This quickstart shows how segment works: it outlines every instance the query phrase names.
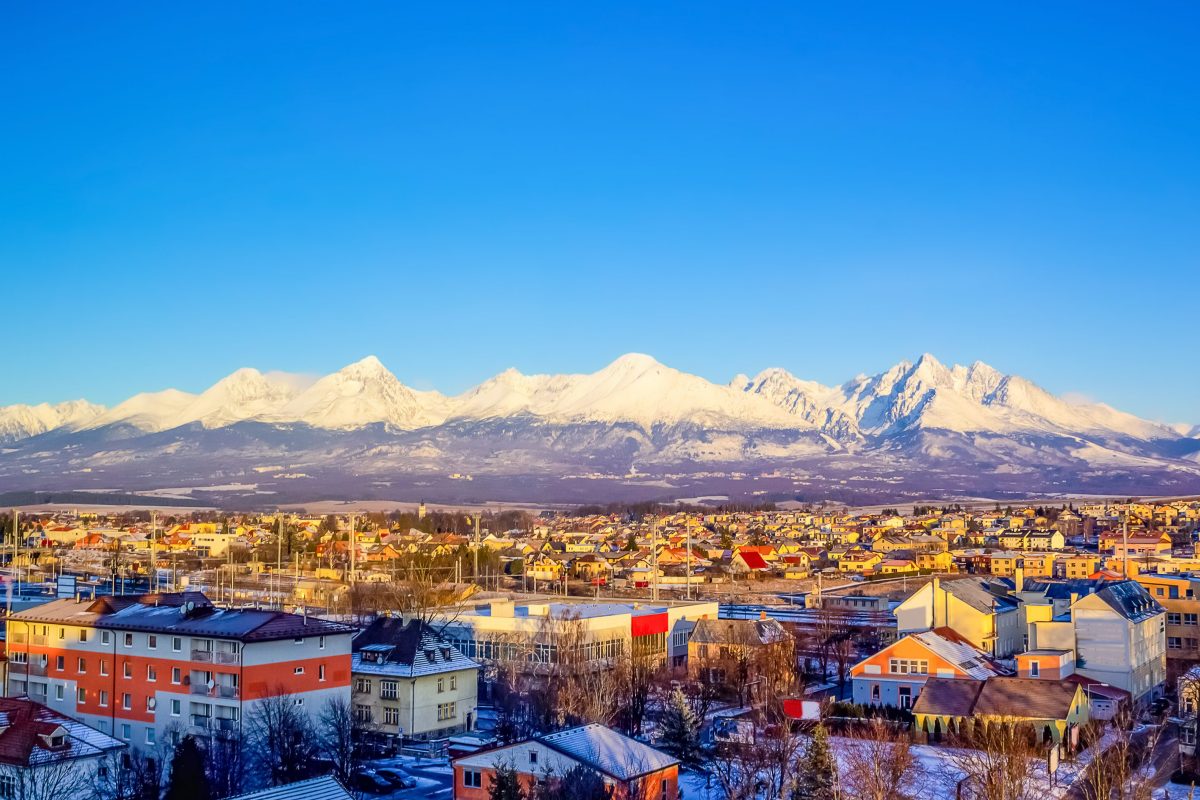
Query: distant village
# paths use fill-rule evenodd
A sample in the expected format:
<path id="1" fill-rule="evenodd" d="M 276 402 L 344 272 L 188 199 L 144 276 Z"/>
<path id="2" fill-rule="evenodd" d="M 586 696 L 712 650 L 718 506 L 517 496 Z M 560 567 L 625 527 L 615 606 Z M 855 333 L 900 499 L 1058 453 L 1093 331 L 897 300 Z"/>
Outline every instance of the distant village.
<path id="1" fill-rule="evenodd" d="M 1067 797 L 1149 797 L 1194 780 L 1200 693 L 1200 501 L 1095 501 L 1029 505 L 978 503 L 880 509 L 643 506 L 565 511 L 465 511 L 418 506 L 386 512 L 332 514 L 33 509 L 0 517 L 6 600 L 0 757 L 0 797 L 25 797 L 15 787 L 54 784 L 58 798 L 145 798 L 171 783 L 166 774 L 187 768 L 212 797 L 380 796 L 512 800 L 636 798 Z M 996 772 L 1028 794 L 997 793 Z M 69 765 L 54 783 L 47 767 Z"/>

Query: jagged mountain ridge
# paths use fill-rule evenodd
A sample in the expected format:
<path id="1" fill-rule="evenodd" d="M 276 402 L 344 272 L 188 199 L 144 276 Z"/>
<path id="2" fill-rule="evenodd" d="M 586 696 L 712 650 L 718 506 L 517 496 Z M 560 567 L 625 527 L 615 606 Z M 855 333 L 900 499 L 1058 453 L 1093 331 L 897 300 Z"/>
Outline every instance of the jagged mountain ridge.
<path id="1" fill-rule="evenodd" d="M 1200 492 L 1200 443 L 1189 426 L 1161 426 L 1100 404 L 1069 404 L 1018 376 L 1004 374 L 985 364 L 945 366 L 929 355 L 833 387 L 797 378 L 783 369 L 771 369 L 721 385 L 665 366 L 647 355 L 629 354 L 590 374 L 526 375 L 510 369 L 455 397 L 409 388 L 372 356 L 316 380 L 241 368 L 198 395 L 175 390 L 138 394 L 108 410 L 88 403 L 0 408 L 0 478 L 13 485 L 38 488 L 111 483 L 134 489 L 171 480 L 224 482 L 277 474 L 318 488 L 336 485 L 393 485 L 394 477 L 467 473 L 494 478 L 503 489 L 509 476 L 538 475 L 549 481 L 609 481 L 615 487 L 642 485 L 650 474 L 668 475 L 653 482 L 668 490 L 685 474 L 705 485 L 726 480 L 768 480 L 773 488 L 783 469 L 792 485 L 844 485 L 870 480 L 902 488 L 936 476 L 963 491 L 985 491 L 990 487 L 1111 486 Z"/>

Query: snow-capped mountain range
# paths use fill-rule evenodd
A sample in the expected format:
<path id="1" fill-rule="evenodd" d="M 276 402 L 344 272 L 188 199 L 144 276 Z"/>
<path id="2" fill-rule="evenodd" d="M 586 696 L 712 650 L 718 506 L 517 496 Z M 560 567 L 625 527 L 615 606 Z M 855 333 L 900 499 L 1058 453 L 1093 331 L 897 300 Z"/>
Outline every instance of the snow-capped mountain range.
<path id="1" fill-rule="evenodd" d="M 563 496 L 580 496 L 575 481 L 595 489 L 611 484 L 643 490 L 652 483 L 665 495 L 741 481 L 765 481 L 769 488 L 751 494 L 808 493 L 817 488 L 883 481 L 893 494 L 941 476 L 947 491 L 1081 491 L 1105 487 L 1160 494 L 1200 491 L 1200 426 L 1157 424 L 1100 404 L 1076 404 L 1054 396 L 1017 375 L 1006 375 L 984 364 L 945 366 L 930 355 L 831 387 L 774 368 L 721 385 L 668 367 L 648 356 L 630 353 L 591 374 L 529 375 L 510 369 L 455 397 L 407 387 L 373 355 L 315 381 L 298 376 L 241 368 L 197 395 L 172 389 L 136 395 L 110 409 L 87 402 L 0 407 L 0 480 L 16 488 L 83 488 L 96 483 L 126 490 L 152 489 L 171 473 L 191 481 L 253 477 L 278 472 L 289 494 L 299 480 L 310 491 L 354 481 L 376 488 L 439 483 L 442 478 L 489 480 L 489 490 L 517 498 L 504 486 L 537 475 L 538 494 L 549 498 L 548 480 L 572 483 Z"/>

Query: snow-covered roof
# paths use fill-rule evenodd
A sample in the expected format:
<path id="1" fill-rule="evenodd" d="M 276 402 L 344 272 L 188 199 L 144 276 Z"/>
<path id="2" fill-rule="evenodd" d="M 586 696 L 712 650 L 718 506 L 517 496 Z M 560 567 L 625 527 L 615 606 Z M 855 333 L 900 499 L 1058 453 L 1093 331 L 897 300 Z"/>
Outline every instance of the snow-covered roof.
<path id="1" fill-rule="evenodd" d="M 623 781 L 662 770 L 679 763 L 677 759 L 665 753 L 599 724 L 590 724 L 538 737 L 539 741 L 603 773 Z"/>
<path id="2" fill-rule="evenodd" d="M 236 796 L 229 800 L 349 800 L 353 796 L 333 777 L 329 775 Z"/>
<path id="3" fill-rule="evenodd" d="M 970 677 L 981 680 L 1001 674 L 989 660 L 987 654 L 946 629 L 910 634 L 909 638 L 918 642 L 944 660 L 955 665 Z"/>

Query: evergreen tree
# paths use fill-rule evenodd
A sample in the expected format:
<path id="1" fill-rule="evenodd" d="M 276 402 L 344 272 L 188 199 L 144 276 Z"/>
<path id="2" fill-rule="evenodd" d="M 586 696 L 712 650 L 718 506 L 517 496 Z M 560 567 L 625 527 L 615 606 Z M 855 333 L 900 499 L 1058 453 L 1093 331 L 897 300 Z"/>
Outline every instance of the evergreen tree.
<path id="1" fill-rule="evenodd" d="M 488 789 L 489 800 L 527 800 L 527 796 L 520 782 L 518 773 L 512 764 L 498 764 Z"/>
<path id="2" fill-rule="evenodd" d="M 183 739 L 175 749 L 172 757 L 170 777 L 164 800 L 210 800 L 211 796 L 206 778 L 204 754 L 194 737 L 189 735 Z"/>
<path id="3" fill-rule="evenodd" d="M 671 694 L 660 725 L 660 742 L 664 749 L 685 763 L 693 763 L 699 748 L 701 723 L 681 689 L 676 687 Z"/>
<path id="4" fill-rule="evenodd" d="M 828 733 L 823 724 L 818 724 L 813 732 L 792 789 L 791 800 L 834 800 L 834 795 L 835 766 L 828 738 Z"/>

